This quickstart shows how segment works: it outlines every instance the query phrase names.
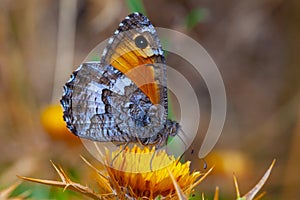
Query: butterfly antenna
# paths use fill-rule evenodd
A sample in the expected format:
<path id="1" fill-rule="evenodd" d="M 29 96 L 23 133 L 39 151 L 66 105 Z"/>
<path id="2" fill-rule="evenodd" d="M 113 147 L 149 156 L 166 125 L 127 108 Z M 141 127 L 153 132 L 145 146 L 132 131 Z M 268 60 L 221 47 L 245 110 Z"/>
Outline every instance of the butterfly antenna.
<path id="1" fill-rule="evenodd" d="M 181 140 L 184 145 L 184 151 L 180 156 L 178 159 L 177 163 L 175 164 L 177 165 L 181 159 L 182 159 L 186 152 L 187 148 L 187 144 L 185 143 L 184 136 L 186 135 L 184 131 L 180 128 L 180 130 L 178 131 L 180 131 L 177 135 L 180 140 Z M 194 150 L 192 148 L 192 154 Z"/>
<path id="2" fill-rule="evenodd" d="M 177 165 L 183 157 L 185 153 L 185 152 L 181 154 L 176 163 L 176 167 Z"/>
<path id="3" fill-rule="evenodd" d="M 176 164 L 177 165 L 180 160 L 181 160 L 184 155 L 187 148 L 187 144 L 183 141 L 185 140 L 180 136 L 180 134 L 179 132 L 176 136 L 181 140 L 184 145 L 184 151 L 179 157 Z M 184 134 L 181 135 L 185 135 L 184 131 L 180 128 L 179 131 L 180 131 Z M 168 146 L 167 144 L 166 150 L 168 153 Z"/>
<path id="4" fill-rule="evenodd" d="M 126 142 L 124 146 L 122 147 L 121 151 L 120 151 L 115 155 L 110 164 L 111 168 L 112 167 L 114 162 L 116 159 L 120 154 L 120 153 L 124 151 L 129 144 L 129 142 Z"/>
<path id="5" fill-rule="evenodd" d="M 183 158 L 184 154 L 186 154 L 186 150 L 185 152 L 181 154 L 176 164 L 177 165 L 179 161 Z M 193 148 L 191 151 L 191 154 L 193 154 L 194 150 Z M 205 163 L 206 164 L 206 163 L 204 159 L 203 159 Z M 208 165 L 206 165 L 204 165 L 206 166 Z M 206 169 L 207 168 L 205 168 L 205 169 Z"/>
<path id="6" fill-rule="evenodd" d="M 177 134 L 177 135 L 180 140 L 181 140 L 184 145 L 184 150 L 188 149 L 187 148 L 187 145 L 184 140 L 180 135 L 180 133 Z M 184 134 L 182 134 L 183 136 L 186 135 L 182 129 L 180 127 L 180 131 Z"/>
<path id="7" fill-rule="evenodd" d="M 151 157 L 150 162 L 150 169 L 152 173 L 153 170 L 153 162 L 156 152 L 156 148 L 155 150 Z"/>

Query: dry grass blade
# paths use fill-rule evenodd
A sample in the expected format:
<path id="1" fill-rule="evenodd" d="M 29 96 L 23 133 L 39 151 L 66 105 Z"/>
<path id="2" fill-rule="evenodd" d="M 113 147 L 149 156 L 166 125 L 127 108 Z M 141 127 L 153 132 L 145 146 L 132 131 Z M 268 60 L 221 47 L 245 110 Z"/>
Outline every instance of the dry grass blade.
<path id="1" fill-rule="evenodd" d="M 202 177 L 191 185 L 190 188 L 191 189 L 200 184 L 207 176 L 213 169 L 213 167 L 211 168 L 205 173 L 204 173 Z"/>
<path id="2" fill-rule="evenodd" d="M 85 186 L 83 186 L 70 180 L 70 179 L 64 172 L 61 168 L 52 163 L 55 169 L 59 175 L 62 181 L 45 180 L 41 179 L 30 178 L 21 176 L 17 176 L 20 178 L 24 180 L 38 183 L 53 186 L 60 187 L 66 189 L 72 190 L 76 192 L 78 192 L 93 199 L 98 200 L 103 200 L 108 199 L 103 196 L 101 196 L 98 194 L 97 194 L 89 188 Z"/>
<path id="3" fill-rule="evenodd" d="M 261 193 L 255 198 L 253 199 L 255 200 L 259 200 L 267 193 L 265 191 Z"/>
<path id="4" fill-rule="evenodd" d="M 237 180 L 236 176 L 233 174 L 234 184 L 236 190 L 237 198 L 238 200 L 240 197 L 240 193 Z"/>
<path id="5" fill-rule="evenodd" d="M 9 196 L 20 184 L 21 183 L 17 182 L 7 188 L 1 191 L 0 192 L 0 200 L 4 199 L 3 200 L 8 198 Z"/>
<path id="6" fill-rule="evenodd" d="M 13 184 L 7 188 L 1 191 L 0 192 L 0 200 L 24 200 L 28 195 L 29 197 L 29 192 L 25 192 L 21 194 L 16 197 L 10 197 L 10 196 L 15 189 L 20 185 L 20 182 L 17 182 Z"/>
<path id="7" fill-rule="evenodd" d="M 119 199 L 123 199 L 121 200 L 125 199 L 125 196 L 120 186 L 114 176 L 114 175 L 108 166 L 106 166 L 107 171 L 110 177 L 110 183 L 111 183 L 113 188 L 114 188 Z"/>
<path id="8" fill-rule="evenodd" d="M 95 167 L 88 161 L 82 156 L 80 156 L 83 161 L 96 172 L 98 173 L 96 174 L 99 174 L 102 178 L 107 180 L 108 177 L 107 177 L 100 171 Z"/>
<path id="9" fill-rule="evenodd" d="M 90 167 L 99 175 L 98 178 L 98 185 L 101 185 L 101 187 L 104 191 L 108 192 L 112 192 L 113 190 L 114 189 L 110 186 L 109 182 L 108 177 L 107 177 L 100 171 L 89 162 L 82 156 L 80 156 L 83 161 Z"/>
<path id="10" fill-rule="evenodd" d="M 62 188 L 71 190 L 77 192 L 78 192 L 91 198 L 97 200 L 103 200 L 106 198 L 103 198 L 95 193 L 87 187 L 85 186 L 83 186 L 77 183 L 71 182 L 66 183 L 58 181 L 48 180 L 39 179 L 31 178 L 21 176 L 17 176 L 20 178 L 24 180 L 38 183 L 47 185 L 54 186 Z"/>
<path id="11" fill-rule="evenodd" d="M 170 176 L 174 186 L 179 200 L 187 200 L 187 199 L 186 195 L 185 195 L 180 187 L 176 181 L 173 175 L 168 168 L 168 172 Z"/>
<path id="12" fill-rule="evenodd" d="M 62 169 L 60 166 L 56 166 L 52 161 L 50 161 L 53 166 L 57 172 L 63 182 L 64 183 L 68 184 L 72 182 Z"/>
<path id="13" fill-rule="evenodd" d="M 218 200 L 219 198 L 219 187 L 216 187 L 215 191 L 214 200 Z"/>
<path id="14" fill-rule="evenodd" d="M 190 186 L 189 185 L 187 189 L 184 189 L 184 192 L 190 194 L 193 189 L 194 188 L 202 182 L 208 175 L 213 169 L 213 167 L 211 168 L 205 173 L 200 177 L 202 178 L 200 178 L 192 184 Z M 202 194 L 202 198 L 204 199 L 204 194 Z"/>
<path id="15" fill-rule="evenodd" d="M 245 195 L 242 197 L 246 200 L 253 200 L 255 196 L 263 186 L 269 177 L 271 173 L 272 169 L 274 166 L 276 160 L 274 159 L 272 163 L 269 168 L 259 182 L 254 186 L 252 190 L 251 190 Z"/>

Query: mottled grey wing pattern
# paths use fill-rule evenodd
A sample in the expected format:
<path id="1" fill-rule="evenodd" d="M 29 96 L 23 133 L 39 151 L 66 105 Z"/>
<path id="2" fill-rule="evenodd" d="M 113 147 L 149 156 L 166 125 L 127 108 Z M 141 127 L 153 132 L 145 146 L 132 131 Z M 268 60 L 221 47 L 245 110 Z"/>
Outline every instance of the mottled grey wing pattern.
<path id="1" fill-rule="evenodd" d="M 110 102 L 109 96 L 112 92 L 121 93 L 118 87 L 120 81 L 121 83 L 129 85 L 133 82 L 129 80 L 117 70 L 115 70 L 111 67 L 107 66 L 103 67 L 100 63 L 94 62 L 96 63 L 84 63 L 73 73 L 70 80 L 66 84 L 64 88 L 64 93 L 61 102 L 64 109 L 64 119 L 67 123 L 67 127 L 76 135 L 80 137 L 102 141 L 128 141 L 132 139 L 127 135 L 120 131 L 118 127 L 115 123 L 114 117 L 111 113 Z M 116 77 L 114 79 L 108 80 L 109 75 Z M 112 81 L 118 81 L 118 84 L 113 84 Z M 107 77 L 103 76 L 105 73 Z"/>
<path id="2" fill-rule="evenodd" d="M 120 24 L 117 30 L 104 51 L 103 56 L 100 62 L 92 62 L 84 63 L 71 75 L 71 79 L 64 85 L 64 93 L 61 101 L 64 111 L 64 119 L 69 129 L 77 136 L 97 141 L 124 142 L 140 142 L 145 145 L 153 145 L 162 146 L 170 135 L 172 136 L 176 135 L 179 128 L 178 123 L 167 119 L 167 94 L 166 87 L 165 62 L 160 43 L 153 27 L 147 18 L 141 14 L 137 13 L 133 13 L 125 18 Z M 158 83 L 161 84 L 159 105 L 154 105 L 151 101 L 148 96 L 144 94 L 136 84 L 113 65 L 116 60 L 113 56 L 118 48 L 118 53 L 126 54 L 126 49 L 136 49 L 145 51 L 141 53 L 150 54 L 139 45 L 127 47 L 133 44 L 132 37 L 137 34 L 142 34 L 151 47 L 154 63 L 150 65 L 154 70 L 154 76 Z M 125 58 L 124 63 L 129 62 Z M 130 59 L 136 59 L 136 57 L 131 57 Z"/>

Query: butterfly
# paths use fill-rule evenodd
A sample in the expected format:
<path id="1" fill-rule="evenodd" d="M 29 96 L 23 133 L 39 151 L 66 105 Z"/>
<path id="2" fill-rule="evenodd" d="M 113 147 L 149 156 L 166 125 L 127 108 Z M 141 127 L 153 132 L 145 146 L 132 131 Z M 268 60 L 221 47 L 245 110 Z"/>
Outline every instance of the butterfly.
<path id="1" fill-rule="evenodd" d="M 80 137 L 95 141 L 104 142 L 121 142 L 126 143 L 130 142 L 139 143 L 143 145 L 153 145 L 159 148 L 166 144 L 167 140 L 170 136 L 176 136 L 180 127 L 178 123 L 167 118 L 168 112 L 168 104 L 166 78 L 166 63 L 161 44 L 155 29 L 147 17 L 140 13 L 132 13 L 126 17 L 119 25 L 113 36 L 109 39 L 106 47 L 103 51 L 100 61 L 94 62 L 87 62 L 80 65 L 78 69 L 73 72 L 69 80 L 65 85 L 61 102 L 63 109 L 63 117 L 69 130 L 74 134 Z"/>

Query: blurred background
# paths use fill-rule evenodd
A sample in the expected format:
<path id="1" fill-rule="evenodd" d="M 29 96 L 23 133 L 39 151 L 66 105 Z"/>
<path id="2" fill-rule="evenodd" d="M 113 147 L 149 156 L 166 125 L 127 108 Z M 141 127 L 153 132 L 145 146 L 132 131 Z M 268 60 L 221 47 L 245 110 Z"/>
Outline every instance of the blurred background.
<path id="1" fill-rule="evenodd" d="M 277 162 L 269 179 L 263 189 L 267 192 L 265 199 L 297 199 L 300 186 L 300 149 L 296 147 L 300 142 L 300 78 L 300 59 L 299 55 L 300 45 L 300 2 L 296 0 L 242 0 L 238 1 L 230 0 L 221 1 L 211 0 L 155 0 L 149 1 L 127 0 L 67 0 L 45 1 L 31 0 L 24 1 L 10 0 L 0 0 L 0 189 L 11 184 L 17 180 L 16 174 L 40 178 L 57 179 L 57 175 L 51 166 L 49 159 L 62 165 L 75 181 L 86 182 L 88 172 L 79 155 L 89 156 L 76 137 L 61 128 L 61 112 L 59 102 L 63 85 L 73 70 L 84 60 L 87 55 L 98 43 L 111 36 L 121 20 L 131 12 L 138 11 L 145 13 L 154 25 L 183 32 L 199 42 L 208 52 L 216 63 L 223 78 L 227 94 L 227 118 L 223 132 L 216 146 L 206 159 L 209 166 L 216 166 L 212 174 L 197 188 L 196 193 L 204 192 L 208 197 L 212 195 L 216 185 L 220 187 L 221 197 L 225 199 L 235 199 L 235 193 L 232 176 L 233 172 L 238 177 L 241 194 L 246 193 L 258 182 L 275 157 Z M 185 75 L 190 80 L 199 98 L 202 119 L 199 134 L 200 139 L 207 128 L 210 111 L 209 95 L 202 79 L 186 71 Z M 77 196 L 73 193 L 35 184 L 23 183 L 17 191 L 30 190 L 32 198 L 41 199 L 73 199 Z M 169 54 L 168 64 L 184 71 L 187 62 Z M 192 168 L 203 169 L 203 161 L 198 159 L 196 154 L 187 153 L 186 159 L 192 160 Z M 198 140 L 192 145 L 196 147 L 201 145 Z"/>

